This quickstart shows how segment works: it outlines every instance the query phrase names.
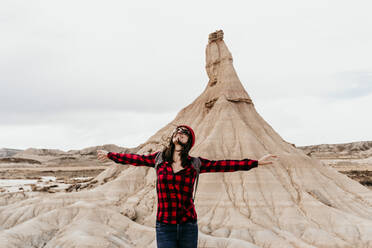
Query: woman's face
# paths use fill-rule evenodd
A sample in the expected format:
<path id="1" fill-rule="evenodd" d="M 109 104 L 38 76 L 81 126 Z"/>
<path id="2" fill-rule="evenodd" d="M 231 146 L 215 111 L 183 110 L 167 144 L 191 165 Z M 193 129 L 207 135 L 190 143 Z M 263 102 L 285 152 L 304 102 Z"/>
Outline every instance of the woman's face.
<path id="1" fill-rule="evenodd" d="M 179 132 L 177 132 L 173 135 L 173 139 L 172 140 L 174 144 L 178 143 L 187 144 L 189 138 L 187 134 Z"/>

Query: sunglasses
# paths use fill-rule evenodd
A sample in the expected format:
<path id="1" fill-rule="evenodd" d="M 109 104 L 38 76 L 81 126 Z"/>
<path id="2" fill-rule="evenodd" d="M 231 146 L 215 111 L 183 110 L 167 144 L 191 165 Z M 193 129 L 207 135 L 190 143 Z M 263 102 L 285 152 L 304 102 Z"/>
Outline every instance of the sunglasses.
<path id="1" fill-rule="evenodd" d="M 184 127 L 177 127 L 174 131 L 174 133 L 181 133 L 189 135 L 191 135 L 191 134 L 188 128 Z"/>

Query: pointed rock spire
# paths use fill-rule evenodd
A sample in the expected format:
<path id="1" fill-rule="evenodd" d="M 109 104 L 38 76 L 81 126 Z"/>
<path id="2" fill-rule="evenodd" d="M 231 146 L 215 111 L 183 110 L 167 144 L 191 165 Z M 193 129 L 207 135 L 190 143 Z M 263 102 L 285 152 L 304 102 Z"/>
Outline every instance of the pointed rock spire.
<path id="1" fill-rule="evenodd" d="M 209 79 L 209 80 L 205 94 L 208 95 L 207 105 L 211 105 L 220 97 L 224 96 L 228 101 L 235 102 L 245 102 L 253 105 L 251 98 L 245 90 L 241 83 L 233 66 L 233 59 L 231 54 L 223 40 L 223 30 L 219 30 L 210 34 L 209 35 L 209 41 L 206 50 L 206 69 Z"/>

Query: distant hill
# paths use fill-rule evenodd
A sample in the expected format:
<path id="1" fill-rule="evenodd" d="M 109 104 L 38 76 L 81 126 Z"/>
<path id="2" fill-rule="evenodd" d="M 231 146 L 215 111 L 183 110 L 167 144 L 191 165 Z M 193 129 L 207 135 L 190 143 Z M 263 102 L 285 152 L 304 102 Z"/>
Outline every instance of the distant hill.
<path id="1" fill-rule="evenodd" d="M 19 152 L 24 151 L 20 149 L 18 149 L 4 148 L 0 148 L 0 158 L 5 157 L 10 157 Z"/>
<path id="2" fill-rule="evenodd" d="M 312 157 L 315 157 L 319 159 L 362 159 L 372 157 L 372 141 L 359 141 L 357 142 L 344 143 L 336 144 L 322 144 L 316 145 L 302 146 L 296 147 L 302 150 L 308 155 Z"/>

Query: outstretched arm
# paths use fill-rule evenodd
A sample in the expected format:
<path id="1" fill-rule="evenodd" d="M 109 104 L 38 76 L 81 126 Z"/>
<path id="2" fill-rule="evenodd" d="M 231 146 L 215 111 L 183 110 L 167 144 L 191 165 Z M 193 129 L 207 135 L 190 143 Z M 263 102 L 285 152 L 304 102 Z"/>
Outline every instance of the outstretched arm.
<path id="1" fill-rule="evenodd" d="M 237 160 L 210 160 L 200 157 L 199 157 L 201 161 L 200 173 L 215 172 L 232 172 L 241 170 L 245 170 L 245 171 L 249 170 L 258 166 L 258 160 L 249 159 Z"/>
<path id="2" fill-rule="evenodd" d="M 232 172 L 240 170 L 246 170 L 246 171 L 256 167 L 259 165 L 264 165 L 271 164 L 273 163 L 272 158 L 279 158 L 279 156 L 277 155 L 270 154 L 266 154 L 258 160 L 249 159 L 237 160 L 210 160 L 200 157 L 199 157 L 201 161 L 200 173 L 213 172 Z"/>
<path id="3" fill-rule="evenodd" d="M 97 151 L 99 160 L 100 159 L 105 157 L 112 160 L 117 163 L 126 164 L 130 164 L 136 166 L 142 166 L 155 167 L 155 159 L 157 152 L 147 155 L 134 154 L 130 153 L 123 153 L 107 152 L 103 150 L 98 150 L 100 151 Z"/>

